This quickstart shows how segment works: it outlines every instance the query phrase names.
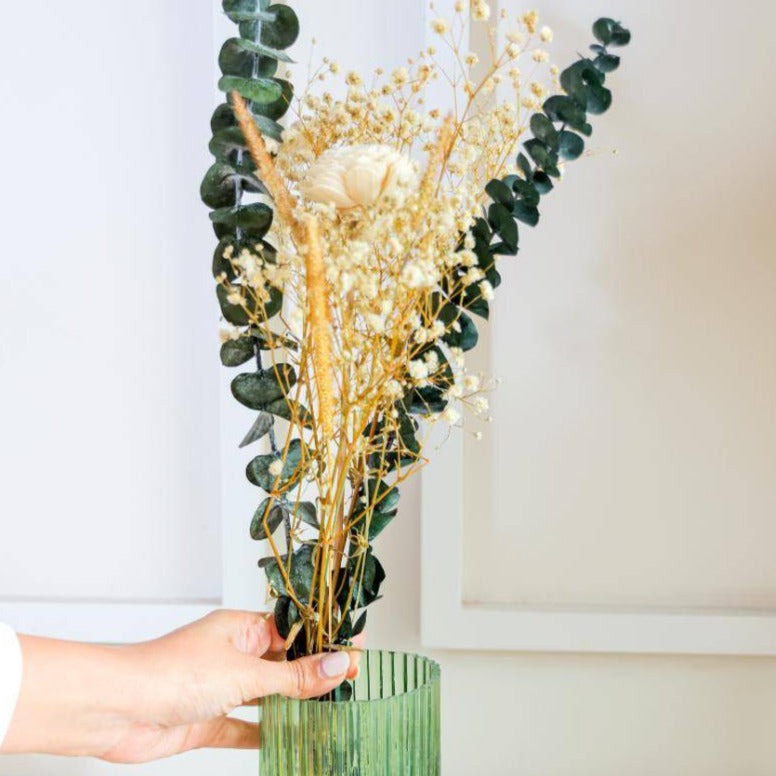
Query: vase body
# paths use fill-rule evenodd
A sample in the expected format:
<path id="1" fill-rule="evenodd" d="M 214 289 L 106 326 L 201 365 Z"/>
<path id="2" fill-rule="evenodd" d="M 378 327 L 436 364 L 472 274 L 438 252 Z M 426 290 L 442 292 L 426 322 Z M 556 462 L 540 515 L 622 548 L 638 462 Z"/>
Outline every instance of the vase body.
<path id="1" fill-rule="evenodd" d="M 436 663 L 421 656 L 384 651 L 367 651 L 362 655 L 360 675 L 353 683 L 353 695 L 350 701 L 336 702 L 310 700 L 300 701 L 275 696 L 263 699 L 261 706 L 261 723 L 260 776 L 440 776 L 440 671 Z"/>

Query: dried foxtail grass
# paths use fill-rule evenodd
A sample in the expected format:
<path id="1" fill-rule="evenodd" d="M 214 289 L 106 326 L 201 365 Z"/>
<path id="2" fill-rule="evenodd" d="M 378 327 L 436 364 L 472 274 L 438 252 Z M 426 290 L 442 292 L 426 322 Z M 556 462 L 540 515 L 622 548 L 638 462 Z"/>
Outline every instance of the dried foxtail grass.
<path id="1" fill-rule="evenodd" d="M 267 149 L 262 136 L 254 119 L 249 110 L 245 101 L 239 93 L 232 91 L 231 97 L 234 113 L 246 142 L 250 154 L 259 172 L 259 177 L 265 185 L 275 203 L 277 211 L 283 220 L 293 228 L 297 225 L 294 213 L 296 202 L 279 173 L 270 154 Z"/>
<path id="2" fill-rule="evenodd" d="M 312 216 L 306 216 L 302 224 L 305 237 L 305 257 L 307 298 L 312 339 L 312 357 L 319 404 L 319 416 L 325 440 L 331 441 L 334 433 L 334 418 L 335 406 L 333 386 L 334 368 L 332 353 L 332 324 L 327 292 L 324 261 L 317 219 Z"/>
<path id="3" fill-rule="evenodd" d="M 325 440 L 331 441 L 334 431 L 334 417 L 335 407 L 333 385 L 334 370 L 332 355 L 332 324 L 327 292 L 323 254 L 317 220 L 309 214 L 301 224 L 293 214 L 297 204 L 279 173 L 245 101 L 239 93 L 232 91 L 231 97 L 235 114 L 250 154 L 259 172 L 260 177 L 273 199 L 278 213 L 291 229 L 297 246 L 304 255 L 306 271 L 306 284 L 312 342 L 312 357 L 319 402 L 319 418 Z"/>

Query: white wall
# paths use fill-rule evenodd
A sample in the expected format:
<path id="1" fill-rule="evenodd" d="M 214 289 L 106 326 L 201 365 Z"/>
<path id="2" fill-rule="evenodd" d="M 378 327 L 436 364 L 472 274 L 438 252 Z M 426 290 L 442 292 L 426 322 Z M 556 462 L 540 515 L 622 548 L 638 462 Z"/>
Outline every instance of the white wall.
<path id="1" fill-rule="evenodd" d="M 444 776 L 565 776 L 771 776 L 776 770 L 776 661 L 763 659 L 519 654 L 476 654 L 445 652 L 434 656 L 442 662 L 444 695 Z M 616 79 L 614 110 L 598 124 L 617 128 L 608 133 L 627 159 L 630 144 L 647 133 L 658 156 L 679 143 L 691 148 L 697 127 L 690 114 L 673 113 L 669 122 L 658 115 L 665 94 L 705 92 L 706 98 L 718 88 L 720 72 L 709 76 L 709 61 L 723 56 L 733 74 L 716 113 L 705 122 L 702 131 L 723 136 L 719 115 L 731 121 L 741 98 L 760 93 L 765 70 L 773 65 L 769 35 L 776 18 L 767 0 L 749 0 L 733 11 L 721 3 L 579 0 L 570 9 L 558 0 L 544 3 L 550 24 L 581 36 L 580 46 L 588 35 L 574 20 L 606 12 L 621 16 L 634 31 L 634 42 Z M 375 0 L 298 1 L 307 39 L 313 29 L 323 51 L 332 52 L 345 68 L 391 63 L 414 53 L 421 45 L 420 0 L 389 4 Z M 404 489 L 401 516 L 380 539 L 380 552 L 388 572 L 387 597 L 376 607 L 369 629 L 373 644 L 419 651 L 419 483 Z M 90 762 L 58 762 L 45 758 L 12 758 L 0 761 L 3 776 L 92 776 L 127 773 L 167 776 L 256 772 L 253 754 L 193 753 L 176 760 L 129 769 Z M 673 204 L 678 225 L 687 210 L 694 206 L 699 230 L 709 229 L 709 241 L 727 213 L 726 198 L 731 195 L 740 208 L 746 193 L 729 186 L 729 173 L 712 157 L 698 170 L 680 170 L 660 194 L 667 209 Z M 574 210 L 584 206 L 573 190 L 573 172 L 568 186 L 552 196 L 562 203 L 563 219 L 549 220 L 531 242 L 534 246 L 564 227 L 603 244 L 612 238 L 612 225 L 575 219 Z M 774 167 L 772 123 L 748 144 L 766 179 Z M 702 206 L 683 198 L 682 179 L 704 174 L 709 198 Z M 618 171 L 617 162 L 591 160 L 584 163 L 616 186 L 630 185 Z M 638 237 L 651 217 L 648 208 L 627 227 Z M 97 23 L 73 7 L 74 27 L 84 30 Z M 182 160 L 180 197 L 196 176 Z M 201 247 L 200 272 L 208 283 L 209 241 Z M 690 244 L 688 269 L 703 257 L 704 245 Z M 652 69 L 658 60 L 677 73 L 655 78 Z M 34 26 L 20 9 L 7 25 Z M 650 283 L 650 266 L 644 266 L 645 293 L 660 294 Z M 519 262 L 532 262 L 532 252 L 526 249 Z M 298 47 L 297 57 L 306 61 L 305 46 Z M 700 285 L 699 296 L 708 300 L 708 289 Z M 128 33 L 119 27 L 111 33 L 119 38 Z M 629 251 L 622 250 L 621 262 L 629 261 Z"/>
<path id="2" fill-rule="evenodd" d="M 211 409 L 218 398 L 214 301 L 205 256 L 211 233 L 204 210 L 197 203 L 202 168 L 207 162 L 207 112 L 210 107 L 212 18 L 208 0 L 140 0 L 127 4 L 74 0 L 68 3 L 4 4 L 0 38 L 0 97 L 6 185 L 0 193 L 3 259 L 0 268 L 0 484 L 4 538 L 0 550 L 0 599 L 57 599 L 62 601 L 219 599 L 220 593 L 220 529 L 218 520 L 218 417 Z"/>

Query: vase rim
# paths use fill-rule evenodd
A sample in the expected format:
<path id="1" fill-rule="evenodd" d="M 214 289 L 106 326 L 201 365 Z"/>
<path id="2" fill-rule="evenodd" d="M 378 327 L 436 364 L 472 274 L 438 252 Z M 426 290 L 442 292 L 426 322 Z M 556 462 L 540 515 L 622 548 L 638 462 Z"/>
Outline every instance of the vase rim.
<path id="1" fill-rule="evenodd" d="M 352 706 L 397 702 L 417 694 L 432 687 L 440 681 L 441 671 L 439 664 L 434 660 L 421 654 L 392 650 L 368 649 L 362 651 L 362 655 L 370 654 L 375 655 L 405 656 L 422 660 L 429 666 L 430 672 L 428 679 L 414 689 L 382 698 L 360 699 L 353 699 L 341 701 L 328 700 L 324 701 L 315 698 L 309 699 L 296 699 L 284 698 L 285 702 L 291 704 L 314 704 L 326 706 Z"/>

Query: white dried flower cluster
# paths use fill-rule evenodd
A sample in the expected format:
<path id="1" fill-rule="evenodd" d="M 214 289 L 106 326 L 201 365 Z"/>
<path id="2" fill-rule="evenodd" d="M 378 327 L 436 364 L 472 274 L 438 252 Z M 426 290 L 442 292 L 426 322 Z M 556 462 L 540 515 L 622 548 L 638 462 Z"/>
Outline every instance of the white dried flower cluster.
<path id="1" fill-rule="evenodd" d="M 300 185 L 300 192 L 307 200 L 324 204 L 332 204 L 339 209 L 349 209 L 359 206 L 373 206 L 379 199 L 391 200 L 393 205 L 401 206 L 409 191 L 418 183 L 415 166 L 410 159 L 386 145 L 372 144 L 368 145 L 329 149 L 320 155 L 308 169 Z"/>

